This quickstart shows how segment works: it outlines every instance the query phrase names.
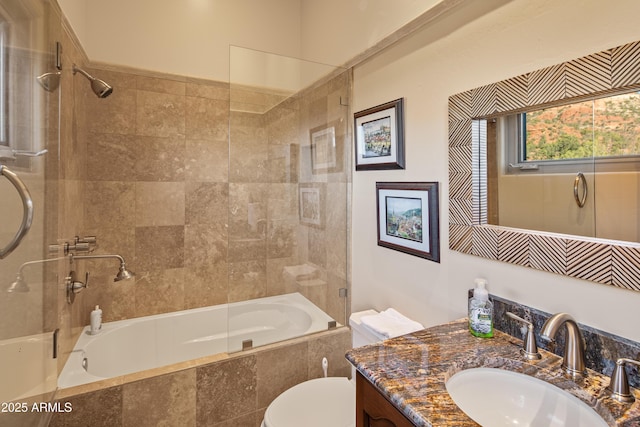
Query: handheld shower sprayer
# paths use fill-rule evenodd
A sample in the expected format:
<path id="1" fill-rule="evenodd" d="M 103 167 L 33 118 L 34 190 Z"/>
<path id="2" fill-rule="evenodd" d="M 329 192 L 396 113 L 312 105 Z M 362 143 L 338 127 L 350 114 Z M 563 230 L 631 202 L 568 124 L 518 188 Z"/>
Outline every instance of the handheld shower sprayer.
<path id="1" fill-rule="evenodd" d="M 113 88 L 108 84 L 102 80 L 96 78 L 92 76 L 88 73 L 82 69 L 73 64 L 72 70 L 74 75 L 78 72 L 88 79 L 91 83 L 91 87 L 93 92 L 100 98 L 105 98 L 109 96 L 113 92 Z"/>

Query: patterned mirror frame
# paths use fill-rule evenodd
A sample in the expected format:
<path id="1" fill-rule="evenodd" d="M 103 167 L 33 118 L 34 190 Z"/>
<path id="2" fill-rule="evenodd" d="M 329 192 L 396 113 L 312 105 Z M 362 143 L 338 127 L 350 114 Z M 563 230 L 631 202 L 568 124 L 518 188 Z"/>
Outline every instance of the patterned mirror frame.
<path id="1" fill-rule="evenodd" d="M 449 245 L 451 250 L 617 287 L 640 291 L 640 244 L 558 234 L 488 225 L 486 219 L 479 209 L 486 197 L 486 164 L 480 160 L 486 157 L 486 144 L 479 144 L 484 150 L 479 150 L 477 138 L 472 137 L 473 128 L 479 123 L 473 119 L 567 103 L 640 87 L 640 41 L 628 44 L 454 95 L 449 98 Z"/>

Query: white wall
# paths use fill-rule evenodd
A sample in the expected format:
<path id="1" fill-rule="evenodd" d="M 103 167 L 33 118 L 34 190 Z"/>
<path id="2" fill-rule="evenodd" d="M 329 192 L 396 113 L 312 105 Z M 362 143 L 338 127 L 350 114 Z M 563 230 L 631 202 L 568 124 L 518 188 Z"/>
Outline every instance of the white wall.
<path id="1" fill-rule="evenodd" d="M 298 57 L 300 50 L 300 0 L 271 0 L 267 1 L 243 0 L 113 0 L 106 1 L 90 0 L 59 0 L 60 6 L 71 23 L 87 54 L 92 61 L 129 66 L 148 70 L 225 81 L 229 78 L 229 45 L 236 45 Z"/>
<path id="2" fill-rule="evenodd" d="M 72 26 L 75 33 L 79 40 L 84 41 L 87 37 L 86 20 L 85 18 L 87 14 L 86 0 L 57 0 L 67 20 Z"/>
<path id="3" fill-rule="evenodd" d="M 302 10 L 301 20 L 302 24 L 302 58 L 339 66 L 364 51 L 440 2 L 441 0 L 328 0 L 301 0 Z"/>
<path id="4" fill-rule="evenodd" d="M 355 69 L 353 112 L 401 97 L 405 97 L 406 145 L 406 169 L 402 171 L 354 171 L 353 182 L 353 256 L 353 311 L 371 307 L 382 309 L 392 306 L 426 325 L 432 325 L 466 316 L 466 292 L 475 277 L 487 277 L 491 293 L 550 312 L 567 311 L 580 322 L 640 342 L 640 331 L 637 327 L 640 302 L 640 292 L 633 292 L 453 252 L 448 249 L 448 131 L 447 100 L 450 95 L 637 40 L 637 17 L 640 12 L 640 2 L 629 0 L 610 2 L 575 0 L 514 0 L 484 15 L 473 10 L 480 2 L 472 2 L 437 24 L 423 30 Z M 441 183 L 440 206 L 441 260 L 439 264 L 377 246 L 376 239 L 375 181 L 437 181 Z"/>
<path id="5" fill-rule="evenodd" d="M 57 0 L 91 60 L 95 61 L 156 71 L 226 81 L 229 75 L 229 44 L 334 65 L 341 65 L 442 0 L 321 0 L 120 0 Z"/>

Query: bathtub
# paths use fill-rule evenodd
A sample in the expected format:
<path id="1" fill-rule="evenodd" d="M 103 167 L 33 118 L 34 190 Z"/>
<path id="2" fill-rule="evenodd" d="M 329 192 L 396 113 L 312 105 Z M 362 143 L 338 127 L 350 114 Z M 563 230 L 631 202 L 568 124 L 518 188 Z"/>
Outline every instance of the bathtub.
<path id="1" fill-rule="evenodd" d="M 58 379 L 58 388 L 66 388 L 124 375 L 220 353 L 233 353 L 247 347 L 255 347 L 301 336 L 307 334 L 327 330 L 333 319 L 299 293 L 261 298 L 253 300 L 105 323 L 98 335 L 90 335 L 88 326 L 84 328 Z"/>

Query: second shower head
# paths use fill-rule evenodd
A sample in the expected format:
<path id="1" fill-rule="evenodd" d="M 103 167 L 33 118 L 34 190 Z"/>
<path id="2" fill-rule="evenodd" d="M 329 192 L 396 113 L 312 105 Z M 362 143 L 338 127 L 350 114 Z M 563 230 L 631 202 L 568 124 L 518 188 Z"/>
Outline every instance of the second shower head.
<path id="1" fill-rule="evenodd" d="M 113 88 L 108 84 L 102 80 L 96 78 L 92 76 L 82 69 L 73 64 L 72 70 L 74 75 L 78 72 L 87 78 L 91 83 L 91 87 L 93 92 L 100 98 L 105 98 L 109 96 L 113 92 Z"/>

